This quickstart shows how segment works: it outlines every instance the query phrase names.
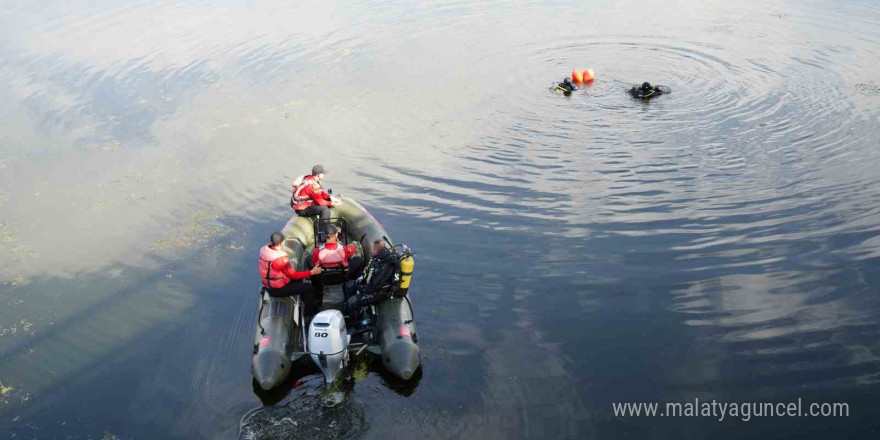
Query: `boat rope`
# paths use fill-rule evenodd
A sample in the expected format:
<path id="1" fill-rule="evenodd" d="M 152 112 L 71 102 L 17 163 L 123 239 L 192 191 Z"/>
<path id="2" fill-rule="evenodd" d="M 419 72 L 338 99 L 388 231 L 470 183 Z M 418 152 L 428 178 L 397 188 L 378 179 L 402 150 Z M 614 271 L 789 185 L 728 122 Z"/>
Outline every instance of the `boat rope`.
<path id="1" fill-rule="evenodd" d="M 262 312 L 265 305 L 268 301 L 264 300 L 263 297 L 263 291 L 261 288 L 260 295 L 261 299 L 260 300 L 261 303 L 257 318 L 257 322 L 258 326 L 260 329 L 260 333 L 261 335 L 265 335 L 265 330 L 262 325 L 261 322 Z"/>

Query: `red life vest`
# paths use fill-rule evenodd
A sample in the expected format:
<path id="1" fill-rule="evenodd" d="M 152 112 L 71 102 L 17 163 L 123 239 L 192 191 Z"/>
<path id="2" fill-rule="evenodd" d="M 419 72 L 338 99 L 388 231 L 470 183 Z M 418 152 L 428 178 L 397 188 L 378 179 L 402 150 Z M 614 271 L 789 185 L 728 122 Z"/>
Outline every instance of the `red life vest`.
<path id="1" fill-rule="evenodd" d="M 281 250 L 272 248 L 266 245 L 260 249 L 259 270 L 263 286 L 275 289 L 283 287 L 288 284 L 291 280 L 286 273 L 273 270 L 271 269 L 272 262 L 280 258 L 288 257 L 287 253 Z"/>
<path id="2" fill-rule="evenodd" d="M 314 204 L 314 202 L 310 196 L 304 195 L 302 193 L 305 188 L 309 185 L 314 185 L 320 187 L 320 185 L 315 176 L 308 175 L 294 181 L 293 186 L 293 192 L 291 200 L 291 205 L 293 209 L 297 211 L 308 208 Z M 296 184 L 301 181 L 299 185 Z"/>
<path id="3" fill-rule="evenodd" d="M 348 266 L 345 247 L 341 243 L 337 243 L 335 249 L 330 249 L 326 248 L 326 245 L 322 245 L 319 249 L 318 258 L 319 263 L 326 268 L 335 268 L 340 266 L 344 267 Z"/>

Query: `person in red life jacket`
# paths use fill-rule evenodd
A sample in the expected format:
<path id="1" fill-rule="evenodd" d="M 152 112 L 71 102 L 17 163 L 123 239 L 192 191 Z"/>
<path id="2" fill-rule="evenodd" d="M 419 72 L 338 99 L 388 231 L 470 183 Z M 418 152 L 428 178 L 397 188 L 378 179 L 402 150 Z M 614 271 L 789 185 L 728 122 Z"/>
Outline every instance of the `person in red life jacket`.
<path id="1" fill-rule="evenodd" d="M 321 220 L 328 221 L 330 218 L 330 207 L 342 202 L 324 191 L 321 185 L 326 171 L 321 164 L 313 166 L 311 175 L 305 176 L 294 182 L 293 190 L 293 194 L 291 198 L 291 206 L 299 216 L 319 216 Z"/>
<path id="2" fill-rule="evenodd" d="M 352 279 L 356 278 L 363 266 L 363 259 L 359 257 L 353 257 L 356 252 L 356 247 L 353 245 L 344 246 L 338 242 L 340 230 L 339 227 L 332 223 L 327 225 L 326 232 L 326 243 L 316 248 L 312 257 L 311 264 L 313 267 L 319 265 L 326 269 L 343 267 L 347 269 L 349 275 L 347 278 Z"/>
<path id="3" fill-rule="evenodd" d="M 326 243 L 316 248 L 313 254 L 311 262 L 312 266 L 321 266 L 325 268 L 338 268 L 340 267 L 349 268 L 349 259 L 356 253 L 356 247 L 353 245 L 344 246 L 338 242 L 340 230 L 337 226 L 331 223 L 327 225 L 326 232 Z"/>
<path id="4" fill-rule="evenodd" d="M 297 271 L 291 266 L 288 255 L 284 248 L 284 235 L 280 232 L 274 232 L 270 237 L 270 243 L 260 248 L 259 265 L 259 271 L 264 288 L 268 289 L 270 297 L 278 297 L 299 295 L 305 304 L 305 315 L 311 316 L 318 312 L 314 298 L 312 286 L 303 281 L 308 278 L 319 274 L 324 270 L 319 266 L 315 266 L 309 271 Z"/>
<path id="5" fill-rule="evenodd" d="M 345 278 L 349 280 L 356 279 L 362 270 L 363 266 L 363 259 L 359 257 L 353 257 L 356 252 L 356 247 L 353 245 L 344 246 L 338 242 L 340 230 L 338 226 L 331 223 L 327 225 L 325 232 L 326 236 L 326 242 L 315 249 L 310 263 L 312 267 L 322 267 L 326 269 L 345 268 L 346 270 Z M 323 300 L 323 284 L 319 276 L 313 279 L 312 284 L 315 290 L 315 296 L 319 307 Z"/>

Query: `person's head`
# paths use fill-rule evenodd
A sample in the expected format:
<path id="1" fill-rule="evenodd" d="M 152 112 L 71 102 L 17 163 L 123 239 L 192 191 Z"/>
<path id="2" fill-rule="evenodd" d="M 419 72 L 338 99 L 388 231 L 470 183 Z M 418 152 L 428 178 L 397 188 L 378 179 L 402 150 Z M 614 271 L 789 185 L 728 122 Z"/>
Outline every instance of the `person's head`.
<path id="1" fill-rule="evenodd" d="M 326 238 L 327 242 L 331 242 L 333 243 L 337 242 L 339 233 L 341 229 L 332 223 L 327 225 L 326 230 Z"/>
<path id="2" fill-rule="evenodd" d="M 645 92 L 649 92 L 652 88 L 651 84 L 648 82 L 644 82 L 641 86 L 641 90 Z"/>
<path id="3" fill-rule="evenodd" d="M 322 165 L 319 164 L 314 166 L 313 165 L 311 174 L 319 180 L 322 180 L 326 171 Z"/>
<path id="4" fill-rule="evenodd" d="M 378 239 L 373 242 L 372 249 L 372 255 L 375 256 L 379 254 L 385 247 L 385 243 L 384 240 Z"/>
<path id="5" fill-rule="evenodd" d="M 270 244 L 277 247 L 279 245 L 283 243 L 285 239 L 284 235 L 281 232 L 277 231 L 271 234 L 270 239 Z"/>
<path id="6" fill-rule="evenodd" d="M 563 83 L 568 86 L 571 86 L 572 84 L 572 80 L 570 78 L 566 77 L 565 79 L 564 77 Z"/>

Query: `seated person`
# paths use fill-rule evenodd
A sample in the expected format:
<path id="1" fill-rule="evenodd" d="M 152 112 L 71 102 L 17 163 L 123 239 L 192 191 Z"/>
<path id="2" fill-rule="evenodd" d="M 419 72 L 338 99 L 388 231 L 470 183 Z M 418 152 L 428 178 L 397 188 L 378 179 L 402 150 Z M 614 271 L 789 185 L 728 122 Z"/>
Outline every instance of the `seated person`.
<path id="1" fill-rule="evenodd" d="M 259 265 L 259 271 L 263 287 L 268 290 L 270 296 L 277 297 L 300 295 L 304 305 L 306 315 L 313 315 L 317 312 L 311 286 L 303 282 L 306 278 L 320 274 L 324 270 L 320 267 L 315 267 L 309 271 L 297 271 L 291 266 L 287 252 L 285 251 L 284 236 L 281 232 L 274 232 L 270 237 L 270 243 L 260 248 Z"/>
<path id="2" fill-rule="evenodd" d="M 373 244 L 372 253 L 373 257 L 365 269 L 362 277 L 358 279 L 355 286 L 357 292 L 347 299 L 347 305 L 350 311 L 355 311 L 362 307 L 390 297 L 394 284 L 398 279 L 400 268 L 400 257 L 387 248 L 384 240 L 376 240 Z"/>
<path id="3" fill-rule="evenodd" d="M 363 266 L 363 259 L 359 257 L 353 257 L 357 248 L 353 245 L 344 246 L 338 242 L 340 230 L 339 227 L 331 223 L 327 225 L 326 234 L 326 243 L 316 247 L 310 262 L 311 267 L 321 267 L 325 269 L 332 269 L 345 268 L 345 279 L 353 279 L 357 277 Z M 324 290 L 323 280 L 319 277 L 312 277 L 312 284 L 317 304 L 319 309 L 323 302 Z"/>
<path id="4" fill-rule="evenodd" d="M 328 221 L 330 218 L 330 207 L 343 203 L 338 198 L 333 197 L 322 188 L 323 179 L 326 171 L 322 165 L 315 165 L 310 175 L 304 176 L 296 180 L 293 184 L 293 193 L 291 199 L 291 206 L 298 215 L 310 217 L 319 216 L 321 220 Z"/>
<path id="5" fill-rule="evenodd" d="M 311 262 L 312 268 L 319 265 L 325 269 L 342 268 L 346 268 L 351 273 L 356 274 L 362 265 L 362 259 L 356 257 L 352 258 L 356 252 L 356 247 L 353 245 L 344 246 L 338 242 L 340 230 L 339 227 L 332 223 L 327 225 L 326 232 L 326 242 L 316 248 L 313 254 Z"/>

